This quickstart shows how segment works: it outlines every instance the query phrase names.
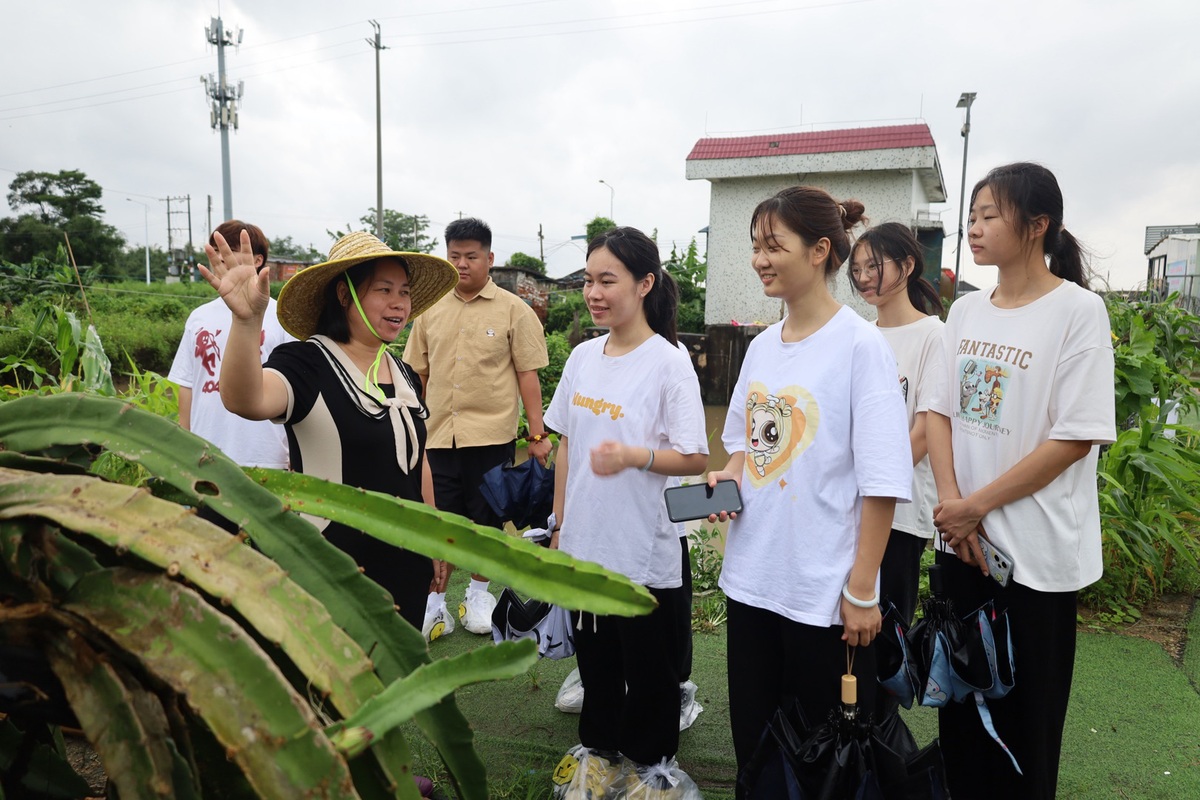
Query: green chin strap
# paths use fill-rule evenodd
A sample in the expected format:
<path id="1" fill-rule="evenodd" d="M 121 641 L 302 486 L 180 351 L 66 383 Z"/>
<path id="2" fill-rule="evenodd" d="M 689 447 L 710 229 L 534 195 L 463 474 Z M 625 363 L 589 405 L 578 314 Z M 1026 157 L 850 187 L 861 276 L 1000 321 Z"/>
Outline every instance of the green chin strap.
<path id="1" fill-rule="evenodd" d="M 386 349 L 386 343 L 378 334 L 366 316 L 351 280 L 346 275 L 345 279 L 352 299 L 360 317 L 372 335 L 379 339 L 381 343 L 373 361 L 365 376 L 363 389 L 378 400 L 382 404 L 386 399 L 386 395 L 378 384 L 379 369 Z"/>

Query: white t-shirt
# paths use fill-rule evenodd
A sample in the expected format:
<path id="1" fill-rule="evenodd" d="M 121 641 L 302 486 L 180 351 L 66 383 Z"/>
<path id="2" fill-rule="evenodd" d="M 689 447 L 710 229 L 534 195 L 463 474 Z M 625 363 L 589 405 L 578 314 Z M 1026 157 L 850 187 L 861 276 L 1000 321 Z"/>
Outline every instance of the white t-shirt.
<path id="1" fill-rule="evenodd" d="M 994 481 L 1047 439 L 1109 443 L 1115 440 L 1114 362 L 1108 316 L 1101 297 L 1066 280 L 1059 287 L 1019 309 L 1002 309 L 991 304 L 992 289 L 961 296 L 952 307 L 944 331 L 947 388 L 931 405 L 931 410 L 951 418 L 955 476 L 963 498 Z M 1079 590 L 1103 574 L 1096 470 L 1099 447 L 1093 446 L 1089 454 L 1069 467 L 1045 488 L 988 513 L 981 522 L 989 538 L 1013 558 L 1013 580 L 1036 590 L 1051 592 Z"/>
<path id="2" fill-rule="evenodd" d="M 844 306 L 822 328 L 799 342 L 782 342 L 783 321 L 770 326 L 750 343 L 732 397 L 722 438 L 727 452 L 747 454 L 742 483 L 743 511 L 730 524 L 720 585 L 729 597 L 804 624 L 826 627 L 840 625 L 840 594 L 853 565 L 859 541 L 863 497 L 892 497 L 908 503 L 912 484 L 912 461 L 903 401 L 897 379 L 895 356 L 877 329 Z"/>
<path id="3" fill-rule="evenodd" d="M 631 468 L 611 476 L 596 476 L 590 466 L 590 451 L 606 439 L 657 450 L 672 449 L 684 454 L 709 453 L 698 380 L 687 355 L 656 334 L 632 351 L 616 358 L 604 354 L 607 335 L 580 344 L 571 353 L 544 419 L 547 426 L 568 438 L 568 468 L 563 521 L 559 536 L 560 550 L 624 575 L 637 584 L 655 588 L 676 588 L 682 584 L 679 531 L 668 519 L 663 496 L 669 477 Z"/>
<path id="4" fill-rule="evenodd" d="M 215 445 L 234 462 L 242 466 L 284 468 L 288 467 L 288 446 L 284 428 L 269 421 L 250 421 L 230 412 L 223 406 L 219 392 L 221 363 L 233 317 L 222 299 L 217 298 L 197 308 L 189 315 L 181 341 L 167 379 L 192 391 L 190 430 Z M 277 319 L 275 301 L 270 299 L 263 323 L 260 358 L 264 363 L 276 345 L 295 339 L 282 329 Z"/>
<path id="5" fill-rule="evenodd" d="M 943 323 L 937 316 L 928 316 L 914 322 L 895 327 L 877 326 L 895 355 L 899 372 L 899 382 L 905 401 L 908 424 L 911 431 L 918 413 L 927 412 L 934 397 L 944 389 L 945 377 L 942 338 Z M 914 468 L 911 504 L 897 504 L 892 528 L 931 540 L 934 534 L 933 509 L 937 499 L 936 486 L 927 455 Z"/>

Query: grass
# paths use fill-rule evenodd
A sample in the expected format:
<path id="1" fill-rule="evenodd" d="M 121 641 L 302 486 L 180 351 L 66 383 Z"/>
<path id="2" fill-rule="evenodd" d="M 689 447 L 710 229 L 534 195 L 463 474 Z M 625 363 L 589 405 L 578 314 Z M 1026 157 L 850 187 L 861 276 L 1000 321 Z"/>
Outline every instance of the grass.
<path id="1" fill-rule="evenodd" d="M 1200 612 L 1193 612 L 1188 638 L 1196 645 L 1186 651 L 1181 668 L 1156 643 L 1111 633 L 1079 633 L 1075 679 L 1065 731 L 1058 796 L 1060 800 L 1103 798 L 1171 800 L 1200 797 Z M 492 797 L 537 800 L 550 797 L 550 773 L 566 750 L 578 742 L 576 716 L 559 712 L 553 705 L 559 686 L 575 665 L 574 658 L 561 661 L 542 660 L 523 677 L 511 681 L 468 687 L 458 693 L 458 703 L 476 730 L 476 745 L 488 769 Z M 705 709 L 691 728 L 682 733 L 678 760 L 709 800 L 732 800 L 735 766 L 728 726 L 728 701 L 725 678 L 725 637 L 722 625 L 714 634 L 695 633 L 693 681 L 698 685 L 697 699 Z M 436 778 L 439 797 L 454 797 L 442 776 L 436 754 L 415 730 L 409 738 L 417 758 L 418 773 Z M 491 640 L 460 630 L 431 644 L 433 657 L 453 655 L 486 644 Z M 918 742 L 925 743 L 937 735 L 936 711 L 917 707 L 904 715 Z M 453 576 L 448 597 L 453 605 L 462 595 L 468 577 L 460 572 Z"/>

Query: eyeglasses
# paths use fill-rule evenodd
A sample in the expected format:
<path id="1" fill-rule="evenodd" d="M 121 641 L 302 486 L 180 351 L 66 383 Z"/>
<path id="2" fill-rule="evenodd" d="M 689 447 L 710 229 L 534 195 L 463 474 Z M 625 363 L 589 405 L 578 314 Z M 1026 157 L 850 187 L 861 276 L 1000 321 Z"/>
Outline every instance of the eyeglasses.
<path id="1" fill-rule="evenodd" d="M 851 276 L 856 279 L 863 277 L 874 277 L 881 273 L 883 264 L 890 262 L 894 262 L 894 260 L 889 258 L 876 263 L 869 263 L 861 269 L 853 268 L 850 271 Z"/>

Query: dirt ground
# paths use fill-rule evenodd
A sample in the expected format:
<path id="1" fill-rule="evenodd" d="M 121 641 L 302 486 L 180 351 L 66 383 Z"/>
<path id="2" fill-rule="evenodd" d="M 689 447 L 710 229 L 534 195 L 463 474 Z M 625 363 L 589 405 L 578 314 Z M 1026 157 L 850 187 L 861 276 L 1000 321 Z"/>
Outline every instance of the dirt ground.
<path id="1" fill-rule="evenodd" d="M 1160 597 L 1141 609 L 1142 616 L 1137 622 L 1122 626 L 1108 626 L 1098 622 L 1094 614 L 1083 612 L 1084 626 L 1090 629 L 1098 626 L 1126 635 L 1147 639 L 1158 643 L 1177 664 L 1181 663 L 1187 644 L 1187 631 L 1189 619 L 1197 598 L 1184 594 L 1173 594 Z M 1193 643 L 1194 646 L 1200 647 L 1200 643 Z"/>

